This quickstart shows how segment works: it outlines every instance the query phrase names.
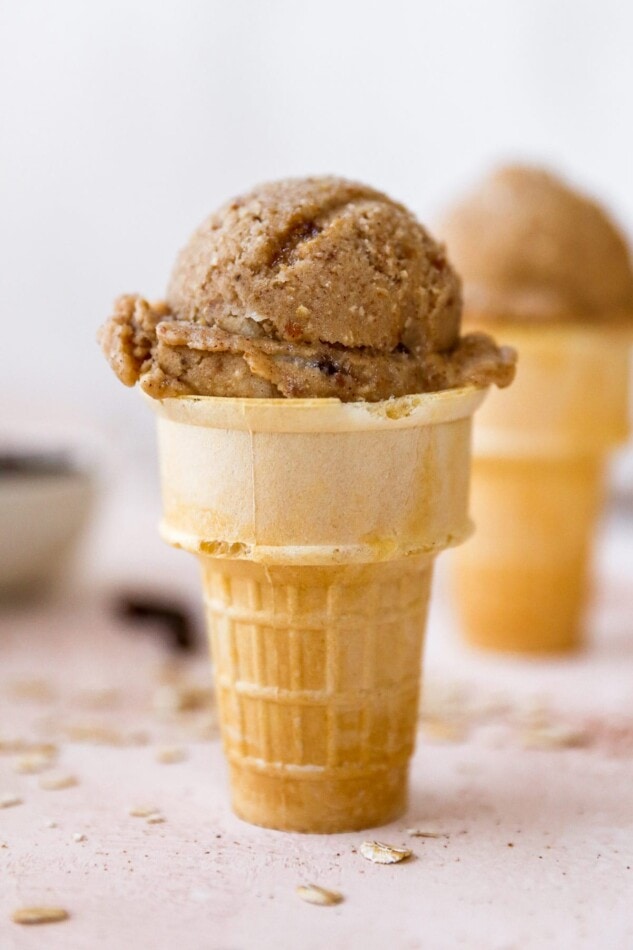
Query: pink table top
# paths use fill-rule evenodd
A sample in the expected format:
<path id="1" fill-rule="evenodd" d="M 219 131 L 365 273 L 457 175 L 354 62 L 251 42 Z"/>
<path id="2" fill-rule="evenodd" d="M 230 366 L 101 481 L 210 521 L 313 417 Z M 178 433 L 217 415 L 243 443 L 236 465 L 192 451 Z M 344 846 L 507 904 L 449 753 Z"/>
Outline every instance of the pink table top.
<path id="1" fill-rule="evenodd" d="M 606 533 L 600 551 L 598 596 L 591 619 L 592 648 L 572 659 L 530 663 L 471 655 L 458 644 L 440 572 L 430 624 L 423 717 L 412 773 L 410 812 L 401 820 L 372 832 L 320 837 L 282 834 L 249 826 L 231 815 L 213 705 L 178 712 L 168 707 L 183 697 L 203 698 L 211 680 L 205 655 L 170 663 L 158 638 L 115 621 L 106 610 L 108 588 L 122 577 L 167 584 L 195 597 L 197 577 L 193 561 L 154 542 L 151 511 L 135 527 L 148 533 L 144 547 L 121 569 L 121 537 L 111 525 L 110 548 L 102 549 L 98 573 L 71 599 L 0 613 L 0 796 L 14 794 L 22 803 L 0 809 L 0 941 L 1 950 L 113 948 L 227 950 L 282 948 L 495 948 L 499 949 L 633 947 L 633 649 L 631 577 L 633 525 L 622 524 Z M 412 860 L 392 867 L 370 864 L 357 850 L 366 838 L 412 848 Z M 28 928 L 11 922 L 12 911 L 31 904 L 65 907 L 71 917 L 64 922 Z M 297 885 L 310 882 L 342 892 L 344 902 L 330 908 L 305 904 L 296 894 Z M 15 770 L 35 764 L 14 743 L 55 745 L 55 767 L 32 775 Z M 76 777 L 74 786 L 50 790 L 39 782 L 58 775 Z M 152 823 L 129 812 L 144 804 L 157 810 L 165 821 Z M 410 837 L 412 827 L 441 837 Z"/>

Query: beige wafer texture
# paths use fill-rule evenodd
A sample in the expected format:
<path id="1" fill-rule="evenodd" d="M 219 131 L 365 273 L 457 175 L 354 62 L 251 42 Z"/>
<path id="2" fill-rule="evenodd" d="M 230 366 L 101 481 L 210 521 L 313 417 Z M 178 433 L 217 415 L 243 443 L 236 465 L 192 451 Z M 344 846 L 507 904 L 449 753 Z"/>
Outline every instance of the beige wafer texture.
<path id="1" fill-rule="evenodd" d="M 322 567 L 268 567 L 255 563 L 206 559 L 203 563 L 204 587 L 226 751 L 231 766 L 235 812 L 252 821 L 303 831 L 329 832 L 362 827 L 394 818 L 405 807 L 407 763 L 413 750 L 423 641 L 432 563 L 426 556 L 385 563 Z"/>
<path id="2" fill-rule="evenodd" d="M 631 337 L 627 332 L 602 327 L 597 329 L 569 326 L 520 328 L 508 325 L 506 335 L 520 353 L 520 366 L 514 386 L 506 393 L 493 393 L 476 420 L 471 505 L 477 533 L 454 557 L 455 593 L 466 639 L 476 646 L 502 651 L 540 653 L 575 649 L 582 643 L 583 614 L 591 587 L 590 564 L 595 525 L 600 514 L 607 454 L 627 436 L 627 394 Z"/>
<path id="3" fill-rule="evenodd" d="M 406 806 L 408 762 L 414 746 L 422 648 L 433 560 L 438 551 L 465 538 L 471 529 L 467 511 L 471 416 L 484 393 L 473 389 L 399 398 L 378 404 L 343 404 L 333 400 L 257 400 L 190 397 L 151 403 L 159 412 L 159 442 L 164 501 L 163 536 L 173 544 L 188 549 L 200 558 L 224 745 L 229 762 L 234 809 L 241 818 L 269 827 L 303 832 L 339 832 L 384 823 L 399 815 Z"/>

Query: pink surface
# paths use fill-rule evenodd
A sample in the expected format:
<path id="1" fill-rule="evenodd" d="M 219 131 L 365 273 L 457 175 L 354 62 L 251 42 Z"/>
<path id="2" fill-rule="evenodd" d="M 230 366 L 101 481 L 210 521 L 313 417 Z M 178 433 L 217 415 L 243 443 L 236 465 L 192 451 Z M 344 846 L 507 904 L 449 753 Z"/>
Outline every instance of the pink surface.
<path id="1" fill-rule="evenodd" d="M 453 741 L 430 742 L 422 735 L 413 764 L 410 811 L 401 821 L 372 832 L 326 837 L 289 835 L 252 828 L 232 816 L 228 804 L 225 769 L 212 718 L 207 710 L 160 716 L 151 706 L 162 683 L 177 675 L 183 683 L 208 684 L 208 667 L 203 654 L 176 670 L 166 666 L 161 644 L 146 632 L 125 629 L 108 617 L 101 586 L 70 602 L 0 613 L 0 738 L 58 742 L 57 769 L 77 775 L 76 787 L 48 792 L 39 787 L 40 776 L 15 773 L 15 755 L 0 755 L 0 793 L 16 792 L 24 803 L 0 812 L 0 947 L 76 950 L 122 947 L 197 950 L 242 950 L 246 948 L 497 948 L 627 948 L 633 945 L 633 639 L 630 635 L 633 594 L 622 567 L 633 550 L 633 528 L 622 526 L 608 535 L 602 549 L 600 598 L 592 618 L 594 648 L 571 660 L 526 663 L 467 655 L 455 640 L 440 577 L 431 625 L 427 667 L 427 715 L 454 724 Z M 131 575 L 165 581 L 194 595 L 197 577 L 190 560 L 157 544 L 141 551 Z M 525 724 L 539 714 L 549 725 L 584 730 L 582 748 L 525 749 Z M 372 866 L 356 850 L 367 837 L 413 848 L 415 859 L 392 867 Z M 31 903 L 64 906 L 72 916 L 67 922 L 26 929 L 10 922 L 12 910 Z M 335 907 L 310 906 L 296 897 L 296 885 L 311 882 L 342 892 L 345 902 Z M 169 766 L 156 761 L 157 748 L 167 744 L 185 748 L 187 759 Z M 129 815 L 130 805 L 153 804 L 166 818 L 160 825 Z M 115 578 L 115 557 L 101 550 L 100 578 Z M 412 826 L 449 835 L 444 838 L 411 838 L 405 830 Z M 77 740 L 99 729 L 105 745 Z M 23 681 L 35 678 L 46 684 L 28 688 Z"/>

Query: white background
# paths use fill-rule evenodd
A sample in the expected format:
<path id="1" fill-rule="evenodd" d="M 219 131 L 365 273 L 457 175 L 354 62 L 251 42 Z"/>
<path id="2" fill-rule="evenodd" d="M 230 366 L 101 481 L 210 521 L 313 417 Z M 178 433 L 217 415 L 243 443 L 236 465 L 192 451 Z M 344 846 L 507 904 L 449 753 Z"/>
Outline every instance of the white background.
<path id="1" fill-rule="evenodd" d="M 119 445 L 149 446 L 153 424 L 138 396 L 124 390 L 107 368 L 94 342 L 95 332 L 118 292 L 138 291 L 151 297 L 162 294 L 174 256 L 195 225 L 222 200 L 260 180 L 288 175 L 334 172 L 368 181 L 409 204 L 425 220 L 492 162 L 519 157 L 550 163 L 609 203 L 626 227 L 633 226 L 631 95 L 633 91 L 633 4 L 611 0 L 436 0 L 432 2 L 345 0 L 247 2 L 243 0 L 57 0 L 5 0 L 0 9 L 1 365 L 3 420 L 74 420 L 74 425 L 104 431 Z"/>

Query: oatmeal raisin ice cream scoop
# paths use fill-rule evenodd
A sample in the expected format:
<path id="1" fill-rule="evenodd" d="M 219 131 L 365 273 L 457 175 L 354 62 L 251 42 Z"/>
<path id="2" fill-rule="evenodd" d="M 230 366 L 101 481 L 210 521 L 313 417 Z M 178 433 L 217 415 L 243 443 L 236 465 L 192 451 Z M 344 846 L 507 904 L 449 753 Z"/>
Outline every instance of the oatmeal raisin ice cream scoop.
<path id="1" fill-rule="evenodd" d="M 633 321 L 633 266 L 626 241 L 606 211 L 598 204 L 570 187 L 562 180 L 539 168 L 508 165 L 490 174 L 446 213 L 438 228 L 463 279 L 467 320 L 513 320 L 537 322 L 576 321 L 593 322 L 625 318 Z"/>
<path id="2" fill-rule="evenodd" d="M 409 393 L 440 390 L 470 383 L 508 385 L 514 374 L 515 353 L 482 333 L 460 337 L 461 303 L 460 282 L 441 247 L 403 206 L 367 186 L 335 178 L 310 178 L 267 183 L 225 205 L 198 228 L 177 259 L 164 302 L 153 304 L 136 295 L 121 296 L 100 333 L 102 349 L 118 377 L 128 386 L 137 382 L 154 398 L 182 395 L 212 395 L 242 397 L 337 397 L 344 401 L 377 400 Z"/>

